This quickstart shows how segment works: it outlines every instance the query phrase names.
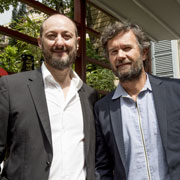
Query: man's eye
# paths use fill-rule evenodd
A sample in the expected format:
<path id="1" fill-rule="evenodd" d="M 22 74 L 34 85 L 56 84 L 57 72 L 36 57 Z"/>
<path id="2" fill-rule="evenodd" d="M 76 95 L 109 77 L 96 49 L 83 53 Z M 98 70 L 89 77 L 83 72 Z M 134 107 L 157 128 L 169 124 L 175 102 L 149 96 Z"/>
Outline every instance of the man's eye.
<path id="1" fill-rule="evenodd" d="M 48 35 L 48 39 L 53 40 L 57 37 L 53 34 L 49 34 L 51 35 Z"/>
<path id="2" fill-rule="evenodd" d="M 72 38 L 71 35 L 67 34 L 66 34 L 62 37 L 64 37 L 64 39 L 68 40 Z"/>
<path id="3" fill-rule="evenodd" d="M 131 47 L 124 47 L 123 50 L 126 51 L 126 52 L 131 50 Z"/>
<path id="4" fill-rule="evenodd" d="M 116 55 L 118 52 L 118 50 L 113 50 L 109 53 L 112 55 Z"/>

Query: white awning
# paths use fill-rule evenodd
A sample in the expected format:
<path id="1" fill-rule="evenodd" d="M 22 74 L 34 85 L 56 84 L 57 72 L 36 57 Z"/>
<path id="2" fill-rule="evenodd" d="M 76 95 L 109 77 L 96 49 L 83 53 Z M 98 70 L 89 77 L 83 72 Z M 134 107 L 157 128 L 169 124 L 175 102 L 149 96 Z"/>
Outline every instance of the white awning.
<path id="1" fill-rule="evenodd" d="M 120 20 L 128 20 L 141 26 L 144 30 L 151 38 L 151 39 L 156 41 L 161 40 L 167 40 L 180 39 L 180 0 L 88 0 L 93 3 L 95 3 L 94 4 L 107 12 Z"/>

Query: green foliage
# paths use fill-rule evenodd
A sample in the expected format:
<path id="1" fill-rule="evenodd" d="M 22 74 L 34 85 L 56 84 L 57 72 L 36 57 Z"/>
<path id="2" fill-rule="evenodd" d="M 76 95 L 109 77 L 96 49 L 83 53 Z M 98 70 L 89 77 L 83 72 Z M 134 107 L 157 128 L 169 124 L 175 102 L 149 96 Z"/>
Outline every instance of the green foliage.
<path id="1" fill-rule="evenodd" d="M 98 90 L 107 91 L 111 91 L 115 88 L 114 81 L 114 75 L 111 70 L 105 69 L 99 66 L 97 66 L 93 64 L 87 64 L 86 69 L 86 80 L 87 84 L 94 88 Z M 88 38 L 86 40 L 86 52 L 87 56 L 88 56 L 99 61 L 103 62 L 107 62 L 103 56 L 99 55 L 99 54 L 93 46 Z"/>
<path id="2" fill-rule="evenodd" d="M 12 29 L 15 29 L 16 30 L 15 26 L 16 26 L 20 18 L 21 19 L 26 13 L 27 15 L 26 6 L 25 4 L 21 4 L 19 5 L 18 6 L 13 8 L 12 13 L 12 19 L 10 25 L 9 23 L 9 27 Z M 16 45 L 17 41 L 16 39 L 10 38 L 9 39 L 9 45 Z"/>
<path id="3" fill-rule="evenodd" d="M 35 67 L 39 67 L 41 65 L 42 53 L 39 47 L 34 45 L 29 44 L 25 42 L 19 41 L 18 39 L 17 43 L 16 47 L 17 46 L 19 50 L 19 54 L 22 56 L 23 55 L 29 55 L 34 57 L 34 63 Z"/>
<path id="4" fill-rule="evenodd" d="M 22 63 L 21 64 L 20 55 L 18 52 L 18 48 L 17 47 L 7 46 L 4 50 L 4 52 L 0 54 L 0 66 L 4 68 L 6 71 L 15 73 L 20 71 Z"/>
<path id="5" fill-rule="evenodd" d="M 22 63 L 23 65 L 22 56 L 25 55 L 30 55 L 34 57 L 34 62 L 31 63 L 34 63 L 35 67 L 39 67 L 41 63 L 42 54 L 40 48 L 36 46 L 18 40 L 16 46 L 12 46 L 8 45 L 3 51 L 0 55 L 0 67 L 3 67 L 7 72 L 11 72 L 16 73 L 21 71 L 22 69 Z"/>
<path id="6" fill-rule="evenodd" d="M 33 56 L 34 58 L 34 63 L 35 67 L 36 67 L 40 66 L 42 55 L 40 48 L 37 46 L 35 46 L 19 40 L 15 40 L 11 38 L 10 37 L 9 45 L 8 47 L 4 49 L 3 53 L 2 53 L 0 58 L 1 66 L 3 66 L 5 70 L 6 70 L 9 72 L 20 72 L 22 69 L 22 56 L 27 55 Z M 39 32 L 41 21 L 42 20 L 36 20 L 32 19 L 26 14 L 23 16 L 15 16 L 19 18 L 13 18 L 16 20 L 12 20 L 11 24 L 13 24 L 12 29 L 36 38 L 39 36 Z M 32 16 L 34 15 L 30 14 L 28 14 Z M 15 14 L 18 15 L 18 14 L 19 13 Z"/>
<path id="7" fill-rule="evenodd" d="M 29 36 L 37 38 L 39 35 L 40 23 L 41 25 L 42 20 L 38 19 L 30 18 L 29 16 L 33 17 L 33 12 L 32 12 L 27 15 L 26 13 L 23 17 L 22 17 L 13 22 L 14 24 L 13 29 L 25 34 L 29 35 Z M 21 56 L 24 55 L 30 55 L 34 57 L 34 61 L 35 67 L 40 66 L 42 55 L 40 48 L 37 46 L 32 45 L 22 41 L 17 40 L 16 42 L 16 46 L 18 49 L 18 51 Z"/>
<path id="8" fill-rule="evenodd" d="M 73 4 L 74 0 L 42 0 L 42 3 L 54 9 L 59 12 L 59 13 L 64 14 L 70 17 L 71 18 L 73 18 Z"/>
<path id="9" fill-rule="evenodd" d="M 18 1 L 16 0 L 0 0 L 0 13 L 4 13 L 4 12 L 9 10 L 10 9 L 10 5 L 14 6 L 15 8 L 18 4 Z"/>
<path id="10" fill-rule="evenodd" d="M 29 14 L 27 15 L 26 15 L 22 17 L 15 22 L 16 21 L 13 21 L 14 25 L 13 29 L 17 30 L 17 31 L 28 35 L 36 38 L 40 35 L 39 34 L 40 25 L 42 21 L 39 18 L 38 20 L 32 19 L 29 17 L 31 15 Z"/>
<path id="11" fill-rule="evenodd" d="M 91 71 L 87 71 L 86 78 L 87 76 L 86 80 L 87 84 L 94 88 L 98 90 L 107 91 L 111 91 L 115 88 L 114 81 L 114 76 L 111 70 L 106 69 L 98 67 L 97 69 Z M 90 65 L 87 65 L 87 69 L 88 67 Z"/>
<path id="12" fill-rule="evenodd" d="M 98 49 L 94 48 L 93 44 L 91 43 L 89 38 L 86 38 L 86 54 L 87 56 L 92 58 L 95 59 L 96 59 L 103 62 L 107 62 L 107 60 L 103 57 L 105 56 L 100 55 L 98 51 Z"/>

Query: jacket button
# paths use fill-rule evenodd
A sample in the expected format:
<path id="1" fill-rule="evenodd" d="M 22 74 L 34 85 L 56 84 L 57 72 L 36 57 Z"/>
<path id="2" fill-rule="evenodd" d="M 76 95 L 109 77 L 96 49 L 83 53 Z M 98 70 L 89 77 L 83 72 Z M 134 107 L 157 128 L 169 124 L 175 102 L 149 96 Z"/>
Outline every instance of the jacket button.
<path id="1" fill-rule="evenodd" d="M 51 162 L 50 161 L 46 161 L 46 170 L 48 170 L 50 168 L 51 164 Z"/>

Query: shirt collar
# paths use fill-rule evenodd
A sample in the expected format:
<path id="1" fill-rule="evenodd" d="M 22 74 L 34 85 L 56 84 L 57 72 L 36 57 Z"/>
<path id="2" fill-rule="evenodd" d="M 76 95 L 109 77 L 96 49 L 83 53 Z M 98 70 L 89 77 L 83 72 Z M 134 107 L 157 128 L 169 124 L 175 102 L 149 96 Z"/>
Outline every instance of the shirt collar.
<path id="1" fill-rule="evenodd" d="M 119 83 L 116 89 L 112 98 L 112 99 L 116 99 L 123 96 L 124 97 L 131 97 L 129 95 L 120 84 L 121 83 Z M 152 88 L 150 83 L 148 74 L 146 72 L 146 78 L 147 76 L 145 84 L 141 91 L 139 92 L 146 91 L 147 90 L 152 91 Z"/>
<path id="2" fill-rule="evenodd" d="M 49 84 L 55 84 L 53 85 L 59 86 L 59 85 L 50 72 L 47 68 L 45 64 L 44 63 L 43 61 L 41 68 L 42 72 L 43 81 L 45 85 L 46 88 Z M 83 82 L 80 78 L 75 71 L 72 70 L 72 78 L 71 83 L 76 87 L 77 91 L 82 87 L 83 83 Z"/>
<path id="3" fill-rule="evenodd" d="M 75 86 L 78 91 L 82 86 L 83 84 L 83 82 L 80 78 L 75 71 L 72 71 L 73 75 L 72 76 L 72 81 L 71 81 Z"/>

